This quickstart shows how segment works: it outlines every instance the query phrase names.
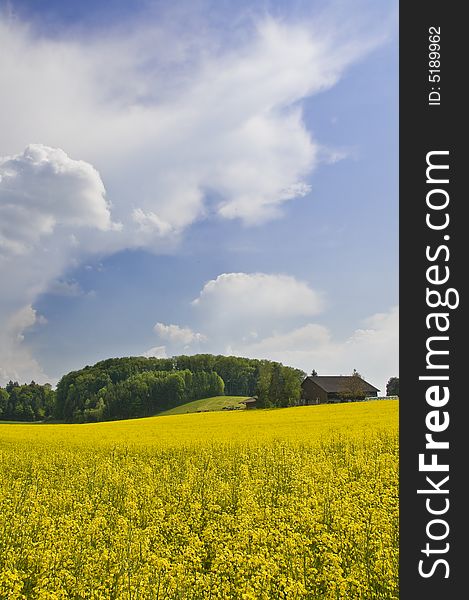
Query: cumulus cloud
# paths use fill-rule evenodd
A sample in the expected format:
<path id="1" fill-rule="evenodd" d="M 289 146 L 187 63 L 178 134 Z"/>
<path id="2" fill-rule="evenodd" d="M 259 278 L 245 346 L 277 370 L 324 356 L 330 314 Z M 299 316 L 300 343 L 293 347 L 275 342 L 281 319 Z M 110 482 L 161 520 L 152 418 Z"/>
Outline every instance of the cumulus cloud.
<path id="1" fill-rule="evenodd" d="M 49 288 L 52 293 L 70 296 L 80 295 L 81 291 L 77 283 L 62 280 L 61 276 L 66 268 L 92 251 L 93 245 L 100 246 L 95 234 L 103 236 L 119 234 L 119 226 L 111 220 L 110 206 L 105 197 L 105 188 L 98 172 L 88 162 L 73 159 L 62 150 L 38 144 L 31 144 L 20 154 L 0 158 L 0 277 L 5 283 L 0 300 L 0 329 L 7 333 L 0 337 L 0 355 L 3 359 L 0 383 L 23 372 L 25 379 L 29 377 L 28 368 L 38 381 L 45 377 L 22 339 L 17 338 L 31 325 L 38 322 L 32 305 L 38 296 Z M 21 327 L 17 328 L 18 319 L 23 319 Z M 24 321 L 29 314 L 31 324 Z M 19 305 L 27 308 L 19 310 Z M 20 333 L 14 335 L 16 328 Z"/>
<path id="2" fill-rule="evenodd" d="M 170 342 L 174 352 L 197 350 L 200 343 L 204 341 L 204 350 L 226 353 L 231 347 L 262 343 L 263 339 L 283 331 L 290 330 L 295 323 L 311 318 L 323 310 L 325 304 L 323 294 L 312 288 L 305 282 L 284 274 L 248 273 L 223 273 L 203 286 L 198 296 L 191 303 L 193 319 L 202 333 L 196 332 L 192 329 L 174 324 L 168 325 L 159 322 L 153 327 L 160 339 Z"/>
<path id="3" fill-rule="evenodd" d="M 237 219 L 250 226 L 281 216 L 284 204 L 311 192 L 308 180 L 320 160 L 320 145 L 304 125 L 301 101 L 334 85 L 347 67 L 383 40 L 382 35 L 344 32 L 332 21 L 320 29 L 308 20 L 300 24 L 258 15 L 229 34 L 207 21 L 188 31 L 181 24 L 192 20 L 164 16 L 160 19 L 138 20 L 124 28 L 85 34 L 67 31 L 48 38 L 19 20 L 0 19 L 0 134 L 0 276 L 10 284 L 0 302 L 0 327 L 4 327 L 19 306 L 30 305 L 72 265 L 78 265 L 91 254 L 141 247 L 154 251 L 173 249 L 186 229 L 196 221 L 205 218 Z M 209 303 L 210 290 L 199 299 L 201 312 Z M 300 302 L 309 294 L 299 288 Z"/>
<path id="4" fill-rule="evenodd" d="M 3 326 L 0 330 L 0 383 L 4 384 L 10 380 L 22 382 L 34 380 L 37 381 L 45 381 L 49 379 L 24 343 L 24 335 L 27 330 L 37 324 L 43 324 L 45 320 L 29 305 L 25 305 L 10 314 L 8 318 L 4 321 Z"/>
<path id="5" fill-rule="evenodd" d="M 170 224 L 162 220 L 158 215 L 151 211 L 146 214 L 142 209 L 138 208 L 133 210 L 132 215 L 133 220 L 137 223 L 141 232 L 151 232 L 155 231 L 159 234 L 166 235 L 172 231 L 172 228 Z"/>
<path id="6" fill-rule="evenodd" d="M 57 227 L 64 226 L 72 229 L 84 227 L 89 227 L 104 231 L 119 227 L 112 223 L 103 183 L 97 171 L 89 164 L 84 161 L 71 159 L 63 150 L 38 144 L 31 144 L 20 154 L 0 158 L 0 248 L 4 254 L 23 254 L 32 249 L 37 242 L 43 237 L 52 235 Z"/>
<path id="7" fill-rule="evenodd" d="M 360 372 L 384 394 L 387 380 L 392 376 L 398 376 L 399 310 L 397 306 L 384 313 L 377 313 L 366 319 L 347 337 L 334 336 L 328 327 L 310 320 L 324 307 L 323 296 L 305 283 L 286 275 L 234 273 L 225 273 L 206 283 L 192 305 L 200 331 L 204 332 L 205 341 L 204 350 L 208 352 L 275 360 L 302 369 L 309 374 L 314 369 L 321 375 L 350 374 L 354 368 Z M 198 336 L 191 329 L 158 323 L 154 329 L 161 337 L 173 341 L 176 354 L 184 344 L 189 344 Z"/>
<path id="8" fill-rule="evenodd" d="M 172 343 L 187 346 L 195 342 L 203 342 L 207 340 L 206 336 L 191 329 L 187 327 L 182 327 L 173 324 L 167 325 L 159 322 L 155 324 L 154 329 L 155 333 L 162 339 L 167 340 Z"/>
<path id="9" fill-rule="evenodd" d="M 397 376 L 399 372 L 398 358 L 399 354 L 399 307 L 392 307 L 388 312 L 375 314 L 364 321 L 365 328 L 357 328 L 352 335 L 344 339 L 334 338 L 327 327 L 320 325 L 309 323 L 284 333 L 271 335 L 253 343 L 236 344 L 230 347 L 230 352 L 237 354 L 276 360 L 302 369 L 309 373 L 314 368 L 320 375 L 349 374 L 355 368 L 384 394 L 387 380 L 392 376 Z"/>
<path id="10" fill-rule="evenodd" d="M 132 27 L 81 40 L 75 35 L 45 39 L 21 22 L 0 23 L 0 65 L 2 92 L 0 99 L 0 153 L 8 154 L 34 139 L 53 147 L 59 147 L 92 163 L 109 182 L 118 219 L 131 226 L 135 220 L 140 228 L 178 231 L 210 213 L 206 198 L 214 191 L 217 199 L 213 208 L 220 217 L 255 224 L 280 215 L 282 204 L 311 191 L 307 179 L 318 162 L 319 145 L 304 125 L 300 101 L 335 85 L 345 68 L 382 40 L 382 36 L 346 35 L 330 22 L 326 32 L 308 22 L 297 24 L 257 15 L 242 33 L 222 41 L 220 32 L 208 25 L 196 34 L 192 31 L 174 32 L 174 22 L 136 24 Z M 97 220 L 104 228 L 110 224 L 104 207 Z M 41 227 L 46 231 L 53 226 L 46 220 Z M 11 120 L 10 114 L 21 114 L 21 120 Z M 144 242 L 151 247 L 151 236 Z M 137 228 L 132 241 L 136 244 Z"/>
<path id="11" fill-rule="evenodd" d="M 198 312 L 205 315 L 219 326 L 221 322 L 229 322 L 235 325 L 241 320 L 249 323 L 259 321 L 281 319 L 315 315 L 323 309 L 324 304 L 323 295 L 310 287 L 307 283 L 288 275 L 278 274 L 252 273 L 225 273 L 206 283 L 198 296 L 192 303 Z"/>
<path id="12" fill-rule="evenodd" d="M 37 319 L 37 315 L 35 310 L 29 305 L 22 307 L 12 314 L 8 320 L 5 330 L 10 336 L 18 341 L 23 341 L 24 337 L 24 331 L 35 324 Z"/>

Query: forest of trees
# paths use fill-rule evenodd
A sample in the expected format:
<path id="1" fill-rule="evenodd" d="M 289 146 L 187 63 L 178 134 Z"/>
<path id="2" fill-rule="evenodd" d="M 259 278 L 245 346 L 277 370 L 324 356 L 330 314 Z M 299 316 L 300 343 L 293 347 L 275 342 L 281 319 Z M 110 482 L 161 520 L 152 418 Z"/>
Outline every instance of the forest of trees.
<path id="1" fill-rule="evenodd" d="M 221 395 L 258 396 L 259 407 L 289 406 L 298 404 L 304 372 L 271 361 L 205 354 L 189 356 L 178 356 L 170 358 L 155 358 L 131 357 L 108 359 L 67 374 L 58 382 L 55 414 L 58 419 L 70 422 L 84 422 L 147 416 L 193 400 Z"/>
<path id="2" fill-rule="evenodd" d="M 41 421 L 45 419 L 53 417 L 55 410 L 55 392 L 49 384 L 41 385 L 37 384 L 33 381 L 29 384 L 25 384 L 21 385 L 17 382 L 10 381 L 5 388 L 0 388 L 0 420 L 29 421 Z"/>
<path id="3" fill-rule="evenodd" d="M 61 380 L 57 388 L 56 414 L 58 419 L 70 422 L 86 422 L 149 416 L 189 401 L 201 398 L 224 395 L 224 382 L 216 373 L 201 371 L 193 373 L 187 369 L 170 371 L 144 371 L 113 383 L 108 374 L 101 372 L 94 373 L 87 371 L 75 377 L 69 377 L 77 373 L 70 374 Z"/>
<path id="4" fill-rule="evenodd" d="M 285 366 L 277 362 L 218 355 L 201 354 L 192 356 L 179 356 L 168 358 L 129 357 L 108 359 L 63 376 L 54 391 L 49 384 L 39 385 L 33 382 L 24 386 L 12 381 L 4 388 L 0 388 L 0 420 L 31 421 L 55 420 L 69 422 L 88 422 L 149 416 L 193 400 L 221 395 L 246 396 L 258 395 L 258 407 L 284 407 L 298 404 L 301 391 L 301 383 L 305 376 L 303 371 Z"/>
<path id="5" fill-rule="evenodd" d="M 54 391 L 50 384 L 40 385 L 34 382 L 22 385 L 11 381 L 4 388 L 0 388 L 0 420 L 32 421 L 89 422 L 150 416 L 193 400 L 223 395 L 238 396 L 258 396 L 258 408 L 295 406 L 300 403 L 301 383 L 306 375 L 303 371 L 273 361 L 209 354 L 199 354 L 190 356 L 183 355 L 169 358 L 124 357 L 107 359 L 64 375 Z M 399 395 L 399 378 L 391 377 L 387 385 L 387 395 Z"/>

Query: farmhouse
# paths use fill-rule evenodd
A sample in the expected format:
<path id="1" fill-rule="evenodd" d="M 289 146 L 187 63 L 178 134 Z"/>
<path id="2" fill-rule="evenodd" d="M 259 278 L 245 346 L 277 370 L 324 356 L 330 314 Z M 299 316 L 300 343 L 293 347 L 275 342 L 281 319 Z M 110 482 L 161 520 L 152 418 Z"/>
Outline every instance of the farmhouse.
<path id="1" fill-rule="evenodd" d="M 363 400 L 366 397 L 376 397 L 379 390 L 358 376 L 309 376 L 305 378 L 301 385 L 301 404 L 308 405 L 326 403 L 346 402 Z"/>
<path id="2" fill-rule="evenodd" d="M 240 404 L 244 404 L 246 409 L 253 409 L 257 407 L 257 400 L 258 400 L 257 396 L 254 396 L 241 401 Z"/>

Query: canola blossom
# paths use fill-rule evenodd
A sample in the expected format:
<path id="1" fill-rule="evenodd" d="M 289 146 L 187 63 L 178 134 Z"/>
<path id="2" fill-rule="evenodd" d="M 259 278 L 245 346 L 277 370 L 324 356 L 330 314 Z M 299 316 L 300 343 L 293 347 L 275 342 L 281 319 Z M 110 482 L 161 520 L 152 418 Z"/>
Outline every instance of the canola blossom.
<path id="1" fill-rule="evenodd" d="M 173 599 L 268 600 L 274 599 L 369 600 L 398 599 L 398 402 L 394 400 L 283 409 L 190 414 L 81 425 L 0 425 L 0 599 L 28 599 L 153 600 Z"/>

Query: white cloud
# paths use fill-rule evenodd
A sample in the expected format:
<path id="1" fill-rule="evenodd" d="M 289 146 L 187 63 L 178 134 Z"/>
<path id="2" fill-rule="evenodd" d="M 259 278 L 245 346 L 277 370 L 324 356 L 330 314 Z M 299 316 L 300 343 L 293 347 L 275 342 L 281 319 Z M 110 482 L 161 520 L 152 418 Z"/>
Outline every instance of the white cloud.
<path id="1" fill-rule="evenodd" d="M 24 337 L 24 331 L 35 324 L 37 319 L 37 315 L 35 310 L 29 305 L 22 307 L 10 316 L 5 331 L 18 341 L 23 341 Z"/>
<path id="2" fill-rule="evenodd" d="M 291 276 L 279 274 L 251 273 L 225 273 L 206 283 L 199 295 L 192 303 L 199 313 L 202 313 L 219 326 L 221 322 L 230 322 L 236 327 L 239 320 L 253 322 L 266 320 L 285 319 L 296 317 L 315 315 L 323 309 L 324 303 L 322 294 L 312 289 L 306 282 L 300 281 Z"/>
<path id="3" fill-rule="evenodd" d="M 298 367 L 309 373 L 313 368 L 321 375 L 348 374 L 355 368 L 371 383 L 377 386 L 384 395 L 387 380 L 393 376 L 398 376 L 399 370 L 398 358 L 399 354 L 399 307 L 393 307 L 386 313 L 377 314 L 365 320 L 366 329 L 358 329 L 347 339 L 335 339 L 326 327 L 310 323 L 284 333 L 271 335 L 253 343 L 237 344 L 230 347 L 230 351 L 241 355 L 278 360 L 286 364 Z"/>
<path id="4" fill-rule="evenodd" d="M 194 321 L 198 327 L 199 333 L 188 327 L 181 327 L 175 324 L 167 325 L 159 322 L 154 326 L 154 330 L 160 338 L 171 343 L 174 352 L 199 350 L 197 344 L 204 342 L 204 351 L 227 353 L 233 347 L 262 343 L 263 339 L 273 335 L 278 335 L 278 331 L 290 331 L 292 326 L 319 313 L 324 307 L 323 294 L 313 289 L 305 282 L 284 274 L 246 273 L 224 273 L 204 285 L 198 296 L 191 304 Z"/>
<path id="5" fill-rule="evenodd" d="M 141 355 L 148 358 L 154 357 L 159 358 L 165 358 L 167 357 L 166 348 L 165 346 L 155 346 L 146 351 Z"/>
<path id="6" fill-rule="evenodd" d="M 301 100 L 335 85 L 345 68 L 380 42 L 375 35 L 344 34 L 332 23 L 320 31 L 310 22 L 294 24 L 268 17 L 258 18 L 225 41 L 225 33 L 208 24 L 185 32 L 181 19 L 134 23 L 123 29 L 83 35 L 73 31 L 47 39 L 22 22 L 0 17 L 0 158 L 0 263 L 0 277 L 10 284 L 0 300 L 0 329 L 20 306 L 33 305 L 37 297 L 72 266 L 77 265 L 93 253 L 109 253 L 127 248 L 142 247 L 155 251 L 173 249 L 186 228 L 198 220 L 215 215 L 253 225 L 281 215 L 283 204 L 310 192 L 307 180 L 319 162 L 319 146 L 303 123 Z M 300 288 L 300 304 L 309 294 Z"/>
<path id="7" fill-rule="evenodd" d="M 310 320 L 325 306 L 321 295 L 305 283 L 287 275 L 228 273 L 206 283 L 192 305 L 199 328 L 206 336 L 205 351 L 210 352 L 276 360 L 309 373 L 314 369 L 321 375 L 350 374 L 355 368 L 384 393 L 387 380 L 393 376 L 398 376 L 399 322 L 399 310 L 397 306 L 390 308 L 387 312 L 375 314 L 365 320 L 346 338 L 334 337 L 329 328 Z M 154 329 L 162 338 L 170 340 L 180 347 L 193 341 L 196 334 L 191 329 L 158 323 Z"/>
<path id="8" fill-rule="evenodd" d="M 222 218 L 238 218 L 251 225 L 278 216 L 283 203 L 310 192 L 306 179 L 317 165 L 319 146 L 305 127 L 299 101 L 335 85 L 345 68 L 382 40 L 361 35 L 347 37 L 332 23 L 322 32 L 310 21 L 300 25 L 265 17 L 247 25 L 242 35 L 234 36 L 236 42 L 223 40 L 215 28 L 206 27 L 197 33 L 174 31 L 174 24 L 138 24 L 124 32 L 115 30 L 82 40 L 75 35 L 45 39 L 23 24 L 0 22 L 0 72 L 3 80 L 0 101 L 0 155 L 28 145 L 33 139 L 83 158 L 95 166 L 109 183 L 118 220 L 130 226 L 135 219 L 140 226 L 179 231 L 207 214 L 206 191 L 216 192 L 215 210 Z M 104 212 L 96 222 L 107 225 Z M 138 228 L 131 239 L 136 244 Z M 9 117 L 21 113 L 21 120 Z M 45 221 L 43 229 L 53 226 Z"/>
<path id="9" fill-rule="evenodd" d="M 82 293 L 77 283 L 60 280 L 64 270 L 98 247 L 105 247 L 103 241 L 106 237 L 119 235 L 119 228 L 111 219 L 110 206 L 105 197 L 104 185 L 97 171 L 88 163 L 70 158 L 64 151 L 33 143 L 21 154 L 0 158 L 0 279 L 7 283 L 2 290 L 0 301 L 0 329 L 6 332 L 0 339 L 0 355 L 3 359 L 0 383 L 12 377 L 19 378 L 21 372 L 25 379 L 29 379 L 28 368 L 39 381 L 45 378 L 22 339 L 16 339 L 12 333 L 20 317 L 35 314 L 32 306 L 38 295 L 50 288 L 51 292 L 70 296 Z M 25 321 L 18 330 L 21 336 L 28 325 Z M 21 306 L 26 307 L 25 312 L 18 311 Z"/>
<path id="10" fill-rule="evenodd" d="M 145 213 L 142 209 L 138 208 L 133 210 L 132 215 L 133 220 L 137 223 L 141 232 L 151 232 L 155 231 L 162 236 L 172 232 L 172 228 L 170 224 L 162 220 L 159 216 L 152 212 Z"/>
<path id="11" fill-rule="evenodd" d="M 33 248 L 43 237 L 52 235 L 57 227 L 63 226 L 73 228 L 90 227 L 105 231 L 118 227 L 111 222 L 109 206 L 105 198 L 105 189 L 98 172 L 89 164 L 83 161 L 71 159 L 64 151 L 39 144 L 30 144 L 22 154 L 0 158 L 0 249 L 5 254 L 24 254 Z"/>
<path id="12" fill-rule="evenodd" d="M 311 323 L 283 333 L 279 333 L 272 335 L 248 345 L 257 357 L 261 353 L 281 353 L 293 351 L 298 353 L 311 352 L 311 348 L 322 348 L 323 351 L 332 344 L 329 330 L 325 326 Z"/>
<path id="13" fill-rule="evenodd" d="M 39 382 L 52 381 L 43 371 L 38 362 L 32 357 L 31 353 L 24 343 L 24 335 L 26 330 L 37 324 L 41 325 L 45 321 L 43 317 L 37 314 L 35 310 L 29 305 L 26 305 L 13 312 L 5 322 L 0 330 L 0 384 L 4 384 L 11 380 L 21 382 L 28 382 L 32 380 Z"/>
<path id="14" fill-rule="evenodd" d="M 162 339 L 167 340 L 172 343 L 180 345 L 187 346 L 195 342 L 205 342 L 207 337 L 200 333 L 195 332 L 191 329 L 187 327 L 182 327 L 173 324 L 167 325 L 159 322 L 155 324 L 154 329 L 155 333 Z"/>

